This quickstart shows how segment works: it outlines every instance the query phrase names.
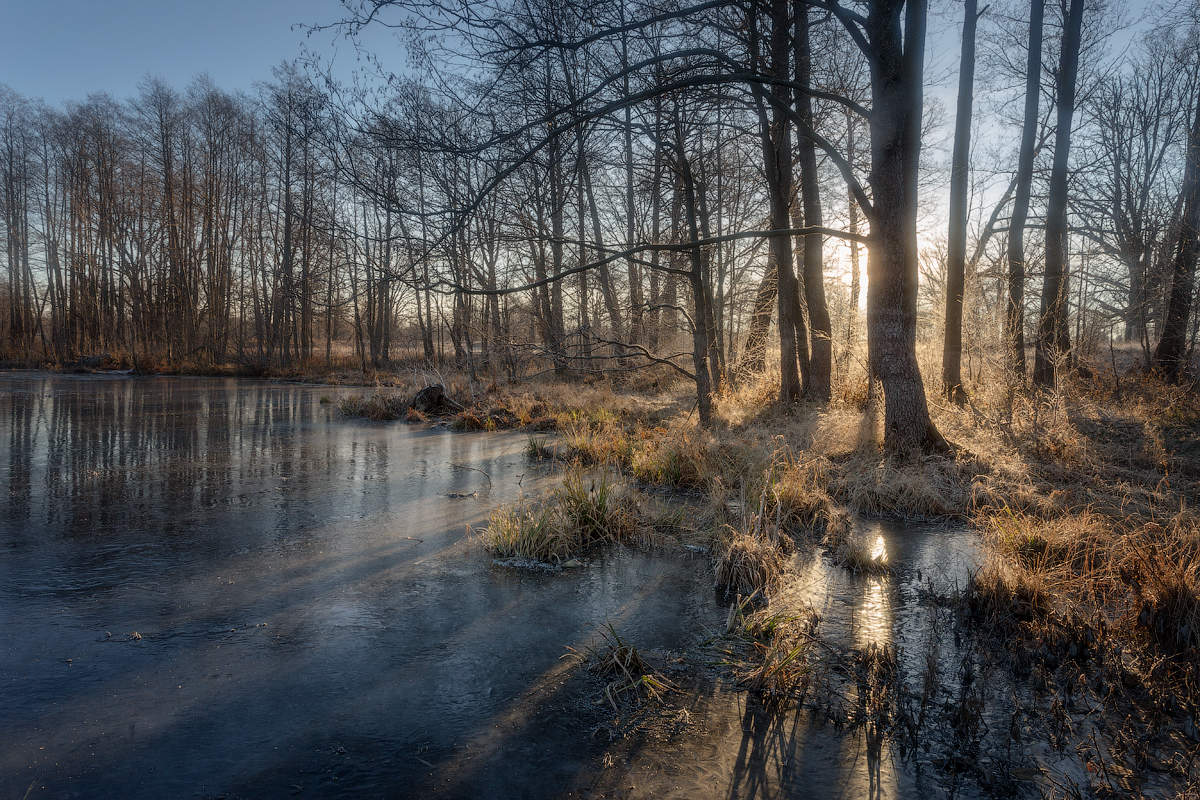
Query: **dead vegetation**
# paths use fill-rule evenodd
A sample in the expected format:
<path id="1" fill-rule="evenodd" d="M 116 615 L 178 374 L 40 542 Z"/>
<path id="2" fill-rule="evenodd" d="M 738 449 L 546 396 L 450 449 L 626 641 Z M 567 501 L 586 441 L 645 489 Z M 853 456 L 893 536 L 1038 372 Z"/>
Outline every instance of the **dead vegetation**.
<path id="1" fill-rule="evenodd" d="M 644 484 L 706 495 L 712 512 L 714 572 L 720 591 L 765 613 L 755 632 L 746 634 L 751 657 L 738 669 L 746 684 L 774 703 L 810 681 L 809 659 L 798 652 L 805 617 L 771 604 L 786 578 L 794 543 L 822 543 L 829 558 L 853 572 L 887 576 L 890 566 L 872 541 L 854 535 L 850 514 L 917 520 L 945 520 L 978 528 L 991 556 L 958 595 L 937 602 L 960 610 L 965 630 L 992 660 L 1007 661 L 1014 674 L 1040 687 L 1086 686 L 1091 702 L 1115 723 L 1106 733 L 1108 743 L 1153 742 L 1139 748 L 1106 746 L 1090 757 L 1116 775 L 1128 759 L 1147 759 L 1179 781 L 1195 779 L 1200 698 L 1200 522 L 1193 505 L 1200 492 L 1200 399 L 1195 392 L 1127 375 L 1118 380 L 1099 372 L 1065 378 L 1054 392 L 1034 394 L 1014 390 L 1000 380 L 976 384 L 965 407 L 931 404 L 937 426 L 956 445 L 951 455 L 902 459 L 880 445 L 879 414 L 862 387 L 825 406 L 780 408 L 774 401 L 771 374 L 718 398 L 714 427 L 701 430 L 681 406 L 659 405 L 653 414 L 601 401 L 588 408 L 545 405 L 559 435 L 530 441 L 530 456 L 610 467 Z M 579 553 L 582 542 L 548 533 L 561 526 L 561 509 L 504 510 L 494 521 L 495 550 L 555 563 Z M 887 659 L 879 656 L 864 672 L 882 677 Z M 1042 706 L 1027 711 L 1052 723 Z M 903 714 L 892 727 L 906 730 Z"/>
<path id="2" fill-rule="evenodd" d="M 770 710 L 783 708 L 797 701 L 806 691 L 812 666 L 809 652 L 816 642 L 820 618 L 810 607 L 791 610 L 777 610 L 768 605 L 742 617 L 741 632 L 750 642 L 753 653 L 739 672 L 739 680 L 758 696 L 764 707 Z M 746 607 L 746 603 L 738 603 L 737 616 L 742 616 Z"/>
<path id="3" fill-rule="evenodd" d="M 677 691 L 676 687 L 662 675 L 650 668 L 637 648 L 621 639 L 614 627 L 610 623 L 601 633 L 602 640 L 597 647 L 588 649 L 587 654 L 580 654 L 572 648 L 567 649 L 587 662 L 589 670 L 607 680 L 604 690 L 604 695 L 614 711 L 619 713 L 623 702 L 639 706 L 645 703 L 661 701 L 667 693 Z"/>
<path id="4" fill-rule="evenodd" d="M 345 416 L 362 417 L 378 421 L 402 420 L 412 423 L 439 421 L 459 431 L 497 431 L 502 430 L 559 431 L 562 448 L 554 453 L 590 464 L 617 463 L 628 465 L 633 454 L 628 439 L 629 431 L 651 428 L 657 420 L 672 415 L 680 402 L 673 383 L 652 393 L 633 392 L 609 382 L 597 381 L 583 384 L 569 381 L 542 380 L 532 383 L 494 381 L 484 384 L 457 374 L 415 368 L 406 372 L 374 375 L 373 393 L 346 395 L 338 400 L 338 408 Z M 443 386 L 447 402 L 436 409 L 414 407 L 412 400 L 425 388 Z M 616 449 L 612 452 L 604 451 L 606 446 Z"/>
<path id="5" fill-rule="evenodd" d="M 732 531 L 716 563 L 716 585 L 727 597 L 766 594 L 779 582 L 784 570 L 784 558 L 780 546 L 775 542 L 754 533 Z"/>
<path id="6" fill-rule="evenodd" d="M 517 559 L 534 564 L 558 566 L 572 559 L 581 557 L 601 547 L 632 541 L 642 529 L 635 498 L 605 471 L 591 479 L 577 469 L 566 472 L 561 485 L 545 499 L 503 507 L 494 512 L 481 536 L 482 544 L 499 559 Z"/>
<path id="7" fill-rule="evenodd" d="M 345 396 L 338 400 L 337 407 L 342 415 L 350 417 L 362 417 L 374 421 L 387 421 L 399 419 L 406 416 L 409 408 L 406 398 L 376 392 L 367 396 L 351 395 Z"/>

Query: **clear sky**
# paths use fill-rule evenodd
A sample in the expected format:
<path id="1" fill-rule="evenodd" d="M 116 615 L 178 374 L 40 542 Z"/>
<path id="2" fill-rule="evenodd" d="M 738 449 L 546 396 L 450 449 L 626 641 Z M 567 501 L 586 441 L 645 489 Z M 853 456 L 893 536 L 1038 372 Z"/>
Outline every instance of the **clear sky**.
<path id="1" fill-rule="evenodd" d="M 255 82 L 271 78 L 271 67 L 300 55 L 303 44 L 327 58 L 335 57 L 335 73 L 349 75 L 357 57 L 351 44 L 326 32 L 309 37 L 295 23 L 327 23 L 340 19 L 343 9 L 338 0 L 0 0 L 0 81 L 26 97 L 41 98 L 53 105 L 103 91 L 122 99 L 135 95 L 140 81 L 147 75 L 154 75 L 181 89 L 198 74 L 208 73 L 219 87 L 230 90 L 250 89 Z"/>

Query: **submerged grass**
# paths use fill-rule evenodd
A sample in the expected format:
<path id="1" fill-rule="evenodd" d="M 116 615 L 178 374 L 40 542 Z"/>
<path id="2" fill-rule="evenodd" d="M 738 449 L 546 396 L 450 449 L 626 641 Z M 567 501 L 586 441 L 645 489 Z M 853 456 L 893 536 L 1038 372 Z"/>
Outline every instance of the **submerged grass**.
<path id="1" fill-rule="evenodd" d="M 740 631 L 751 643 L 753 655 L 738 676 L 743 685 L 756 693 L 765 708 L 775 710 L 786 708 L 802 696 L 808 685 L 810 670 L 809 651 L 815 642 L 819 625 L 819 616 L 810 608 L 782 611 L 766 606 L 745 617 Z"/>

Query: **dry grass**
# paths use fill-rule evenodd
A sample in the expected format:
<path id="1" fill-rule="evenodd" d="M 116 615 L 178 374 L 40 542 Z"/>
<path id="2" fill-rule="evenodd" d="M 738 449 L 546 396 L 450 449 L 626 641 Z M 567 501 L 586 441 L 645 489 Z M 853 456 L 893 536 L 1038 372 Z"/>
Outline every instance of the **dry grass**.
<path id="1" fill-rule="evenodd" d="M 709 434 L 687 425 L 676 425 L 669 427 L 657 427 L 639 432 L 633 443 L 630 466 L 633 475 L 644 482 L 675 488 L 706 489 L 712 477 L 720 473 L 721 459 L 718 445 Z"/>
<path id="2" fill-rule="evenodd" d="M 363 417 L 375 421 L 389 421 L 405 417 L 409 409 L 407 398 L 393 395 L 387 395 L 380 392 L 367 396 L 350 395 L 342 397 L 337 404 L 338 411 L 345 416 L 352 417 Z"/>
<path id="3" fill-rule="evenodd" d="M 844 523 L 845 514 L 836 505 L 827 490 L 830 465 L 829 460 L 821 456 L 810 457 L 798 456 L 780 436 L 776 448 L 770 455 L 770 462 L 763 472 L 760 506 L 765 505 L 768 499 L 774 503 L 779 512 L 781 526 L 793 531 L 808 533 L 819 533 Z"/>
<path id="4" fill-rule="evenodd" d="M 362 416 L 379 420 L 404 419 L 409 422 L 427 422 L 429 417 L 407 407 L 408 400 L 427 385 L 444 385 L 447 397 L 463 408 L 440 415 L 453 430 L 490 431 L 517 429 L 532 431 L 561 431 L 566 455 L 588 464 L 610 463 L 628 466 L 633 454 L 628 431 L 651 427 L 654 420 L 673 413 L 680 401 L 680 393 L 674 385 L 654 395 L 637 394 L 607 382 L 580 383 L 548 379 L 529 384 L 517 382 L 483 384 L 469 380 L 465 375 L 417 368 L 403 372 L 362 375 L 359 380 L 332 380 L 322 382 L 376 385 L 375 395 L 342 397 L 338 404 L 346 416 Z"/>
<path id="5" fill-rule="evenodd" d="M 739 674 L 740 681 L 757 694 L 764 707 L 770 710 L 786 708 L 805 692 L 810 674 L 809 650 L 816 640 L 820 617 L 810 608 L 783 611 L 767 606 L 745 617 L 742 626 L 742 633 L 749 638 L 753 651 L 752 657 Z"/>
<path id="6" fill-rule="evenodd" d="M 668 693 L 677 690 L 666 678 L 650 669 L 637 648 L 623 641 L 617 633 L 611 624 L 601 633 L 603 641 L 598 648 L 590 649 L 587 659 L 590 671 L 609 679 L 603 692 L 615 712 L 620 712 L 619 700 L 631 699 L 637 706 L 651 701 L 658 702 Z"/>
<path id="7" fill-rule="evenodd" d="M 518 558 L 540 563 L 559 564 L 574 556 L 577 549 L 577 542 L 573 536 L 559 525 L 552 506 L 533 504 L 526 506 L 508 506 L 500 508 L 490 516 L 487 528 L 482 532 L 482 541 L 485 547 L 499 558 Z"/>
<path id="8" fill-rule="evenodd" d="M 1137 612 L 1135 623 L 1166 651 L 1195 658 L 1200 652 L 1200 539 L 1193 525 L 1186 534 L 1163 537 L 1145 537 L 1142 541 L 1132 543 L 1119 568 L 1121 576 L 1131 589 Z"/>
<path id="9" fill-rule="evenodd" d="M 632 540 L 641 529 L 634 498 L 605 473 L 594 479 L 587 478 L 578 469 L 567 472 L 560 487 L 542 501 L 503 507 L 494 512 L 481 536 L 482 544 L 499 559 L 514 558 L 541 564 L 557 565 L 603 546 Z"/>
<path id="10" fill-rule="evenodd" d="M 769 593 L 777 584 L 784 571 L 784 552 L 778 541 L 752 532 L 736 531 L 729 529 L 731 535 L 720 551 L 715 567 L 717 588 L 725 593 L 727 597 L 761 595 Z"/>

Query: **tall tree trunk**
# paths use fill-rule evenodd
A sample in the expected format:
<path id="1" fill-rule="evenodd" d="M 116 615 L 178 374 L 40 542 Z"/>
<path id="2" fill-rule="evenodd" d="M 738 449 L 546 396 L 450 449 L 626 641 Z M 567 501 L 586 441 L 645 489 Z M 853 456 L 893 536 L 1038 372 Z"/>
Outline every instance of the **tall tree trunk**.
<path id="1" fill-rule="evenodd" d="M 775 77 L 780 81 L 769 88 L 775 98 L 769 123 L 761 96 L 757 98 L 764 163 L 770 205 L 770 230 L 786 231 L 790 224 L 790 204 L 792 196 L 792 163 L 790 126 L 780 108 L 789 104 L 787 91 L 789 28 L 788 0 L 772 0 L 771 11 L 770 63 Z M 780 400 L 785 403 L 800 399 L 801 391 L 796 335 L 797 282 L 793 271 L 791 236 L 785 232 L 771 236 L 769 245 L 773 269 L 777 276 L 778 327 L 780 343 Z M 750 28 L 753 43 L 757 41 L 757 21 L 752 16 Z M 761 95 L 761 85 L 755 92 Z"/>
<path id="2" fill-rule="evenodd" d="M 855 324 L 858 318 L 858 314 L 861 283 L 859 242 L 853 239 L 849 242 L 851 265 L 851 283 L 848 303 L 846 333 L 846 360 L 850 357 L 856 342 Z M 856 120 L 851 111 L 846 111 L 847 127 L 847 159 L 850 164 L 855 164 L 855 128 Z M 855 235 L 859 234 L 859 209 L 853 191 L 848 191 L 848 231 Z"/>
<path id="3" fill-rule="evenodd" d="M 1065 23 L 1057 81 L 1057 126 L 1055 134 L 1055 150 L 1051 173 L 1047 206 L 1045 275 L 1041 300 L 1033 379 L 1036 385 L 1046 387 L 1053 386 L 1057 370 L 1069 353 L 1069 340 L 1067 332 L 1068 284 L 1067 238 L 1068 167 L 1075 99 L 1084 0 L 1072 0 Z"/>
<path id="4" fill-rule="evenodd" d="M 799 118 L 798 145 L 801 196 L 803 208 L 803 225 L 810 227 L 823 226 L 815 143 L 810 133 L 813 128 L 813 114 L 810 94 L 812 74 L 808 5 L 800 0 L 793 2 L 794 16 L 794 50 L 796 81 L 795 104 Z M 805 376 L 806 390 L 811 397 L 820 401 L 828 401 L 831 395 L 832 333 L 824 284 L 823 257 L 823 236 L 819 232 L 804 235 L 803 284 L 811 344 Z"/>
<path id="5" fill-rule="evenodd" d="M 635 220 L 632 103 L 626 103 L 624 107 L 623 134 L 624 173 L 625 181 L 624 191 L 626 232 L 626 248 L 633 247 L 636 235 Z M 636 259 L 631 256 L 627 262 L 627 272 L 629 288 L 630 318 L 628 337 L 631 343 L 641 343 L 643 336 L 643 308 L 644 304 L 641 271 Z M 628 70 L 628 43 L 626 34 L 622 34 L 621 42 L 622 52 L 622 70 Z M 630 78 L 626 71 L 623 78 L 623 91 L 626 98 L 630 96 Z"/>
<path id="6" fill-rule="evenodd" d="M 688 250 L 690 266 L 688 278 L 692 296 L 692 350 L 699 422 L 705 428 L 712 423 L 712 390 L 713 384 L 709 354 L 709 342 L 712 332 L 709 327 L 709 315 L 705 307 L 707 291 L 703 277 L 704 261 L 700 245 L 696 244 L 700 238 L 697 214 L 697 201 L 694 177 L 684 146 L 681 120 L 677 109 L 676 116 L 676 154 L 689 240 L 695 245 Z"/>
<path id="7" fill-rule="evenodd" d="M 891 450 L 906 452 L 946 449 L 946 443 L 930 418 L 915 348 L 918 271 L 917 228 L 918 170 L 921 142 L 923 64 L 927 0 L 909 0 L 905 4 L 904 27 L 890 0 L 872 0 L 866 26 L 872 52 L 871 185 L 873 196 L 868 264 L 867 319 L 870 363 L 882 386 L 885 400 L 884 443 Z"/>
<path id="8" fill-rule="evenodd" d="M 961 406 L 966 400 L 961 375 L 963 299 L 965 281 L 966 233 L 968 210 L 968 183 L 975 58 L 975 38 L 977 18 L 977 0 L 966 0 L 961 52 L 950 195 L 945 323 L 942 374 L 943 392 L 950 399 Z"/>
<path id="9" fill-rule="evenodd" d="M 558 141 L 555 137 L 550 146 L 550 176 L 551 206 L 550 210 L 551 222 L 551 275 L 561 275 L 564 268 L 563 245 L 565 192 L 561 153 Z M 555 373 L 559 375 L 565 374 L 568 367 L 564 349 L 565 343 L 565 333 L 561 279 L 554 279 L 550 286 L 550 316 L 551 347 Z"/>
<path id="10" fill-rule="evenodd" d="M 1029 210 L 1038 121 L 1041 84 L 1041 56 L 1043 32 L 1044 0 L 1031 0 L 1028 46 L 1024 116 L 1017 170 L 1014 202 L 1006 251 L 1008 290 L 1004 330 L 1006 365 L 1012 374 L 1023 380 L 1026 370 L 1024 335 L 1024 289 L 1025 277 L 1024 232 Z"/>
<path id="11" fill-rule="evenodd" d="M 1168 380 L 1178 381 L 1186 371 L 1185 344 L 1188 318 L 1191 312 L 1192 298 L 1198 256 L 1200 252 L 1200 97 L 1196 101 L 1195 118 L 1188 136 L 1187 158 L 1181 192 L 1184 198 L 1184 206 L 1178 227 L 1178 238 L 1174 253 L 1170 294 L 1162 334 L 1155 352 L 1155 366 Z"/>

